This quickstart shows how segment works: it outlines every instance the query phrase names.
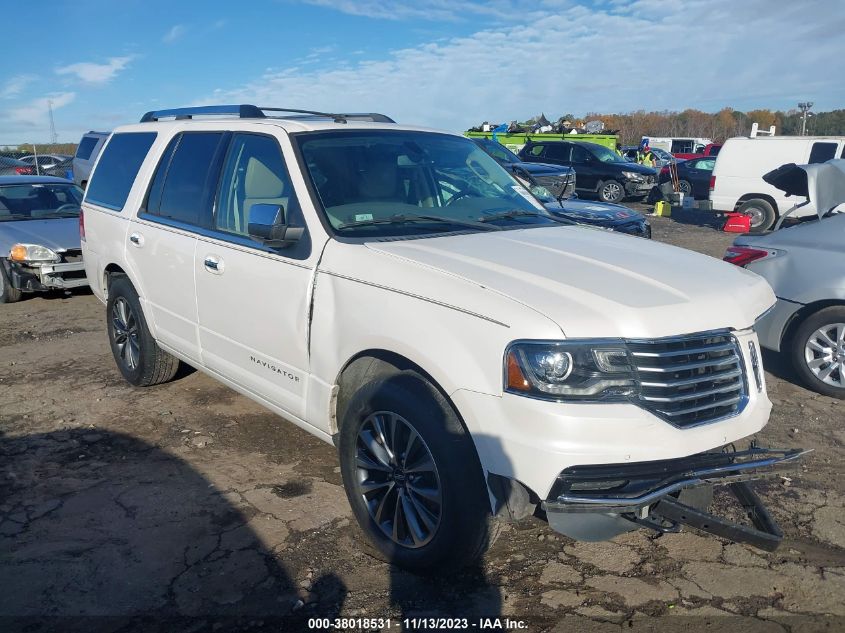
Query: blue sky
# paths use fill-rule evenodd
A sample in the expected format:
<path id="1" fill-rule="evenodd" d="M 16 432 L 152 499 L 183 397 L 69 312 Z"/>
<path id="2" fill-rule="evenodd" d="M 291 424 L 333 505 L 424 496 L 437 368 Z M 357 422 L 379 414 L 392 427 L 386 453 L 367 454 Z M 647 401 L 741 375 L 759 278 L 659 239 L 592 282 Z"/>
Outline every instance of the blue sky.
<path id="1" fill-rule="evenodd" d="M 845 107 L 845 87 L 841 70 L 845 52 L 845 4 L 840 0 L 481 0 L 251 0 L 247 2 L 128 0 L 53 0 L 49 2 L 7 2 L 3 9 L 4 52 L 0 57 L 0 145 L 49 139 L 47 101 L 52 101 L 59 141 L 75 141 L 87 129 L 107 129 L 138 120 L 146 110 L 204 103 L 248 103 L 338 111 L 380 111 L 406 122 L 459 131 L 480 122 L 524 119 L 542 111 L 549 115 L 696 108 L 714 112 L 722 107 L 789 109 L 802 100 L 814 101 L 816 111 Z"/>

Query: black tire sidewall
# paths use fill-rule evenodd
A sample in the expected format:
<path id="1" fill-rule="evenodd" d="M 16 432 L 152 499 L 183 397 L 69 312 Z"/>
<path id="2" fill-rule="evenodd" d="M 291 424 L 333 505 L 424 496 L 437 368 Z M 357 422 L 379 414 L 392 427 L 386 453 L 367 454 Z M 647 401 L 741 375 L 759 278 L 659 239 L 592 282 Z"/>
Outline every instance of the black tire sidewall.
<path id="1" fill-rule="evenodd" d="M 692 183 L 682 178 L 679 182 L 679 188 L 682 193 L 686 196 L 691 196 L 693 191 Z M 683 185 L 686 184 L 686 191 Z"/>
<path id="2" fill-rule="evenodd" d="M 790 354 L 793 367 L 801 381 L 810 389 L 824 395 L 841 399 L 845 399 L 845 389 L 838 388 L 827 384 L 817 378 L 807 366 L 804 357 L 804 350 L 810 335 L 825 324 L 837 322 L 845 322 L 845 306 L 832 306 L 821 310 L 807 317 L 795 331 L 790 342 Z"/>
<path id="3" fill-rule="evenodd" d="M 154 350 L 155 342 L 148 329 L 137 293 L 127 277 L 119 277 L 110 283 L 107 304 L 107 329 L 110 346 L 117 366 L 126 381 L 135 386 L 142 385 L 150 363 L 150 352 Z M 119 352 L 115 343 L 114 330 L 112 320 L 112 311 L 115 301 L 122 297 L 129 303 L 138 324 L 139 362 L 133 371 L 127 368 L 120 358 Z"/>
<path id="4" fill-rule="evenodd" d="M 448 402 L 428 383 L 414 372 L 401 372 L 373 380 L 358 390 L 352 398 L 342 420 L 338 445 L 343 481 L 352 511 L 365 534 L 385 559 L 402 567 L 418 573 L 456 568 L 466 565 L 483 552 L 488 540 L 490 506 L 481 468 L 472 440 Z M 356 467 L 357 436 L 360 426 L 369 415 L 378 411 L 391 411 L 401 416 L 414 427 L 428 446 L 438 471 L 443 501 L 440 525 L 431 541 L 419 549 L 404 548 L 386 537 L 370 515 L 357 490 Z"/>
<path id="5" fill-rule="evenodd" d="M 9 303 L 13 303 L 19 301 L 22 293 L 17 289 L 12 286 L 11 281 L 6 271 L 6 264 L 4 260 L 0 258 L 0 304 Z"/>

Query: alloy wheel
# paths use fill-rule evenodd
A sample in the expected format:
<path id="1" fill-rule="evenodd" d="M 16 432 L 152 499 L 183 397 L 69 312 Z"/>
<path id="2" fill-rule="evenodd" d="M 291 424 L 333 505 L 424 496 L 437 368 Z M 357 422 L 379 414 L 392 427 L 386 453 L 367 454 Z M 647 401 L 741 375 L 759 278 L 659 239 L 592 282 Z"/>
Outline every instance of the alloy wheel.
<path id="1" fill-rule="evenodd" d="M 622 189 L 619 184 L 614 182 L 606 183 L 602 188 L 602 194 L 605 200 L 612 202 L 615 202 L 622 198 Z"/>
<path id="2" fill-rule="evenodd" d="M 805 343 L 804 358 L 807 366 L 814 375 L 825 384 L 840 388 L 845 388 L 845 323 L 833 323 L 824 325 L 813 332 Z"/>
<path id="3" fill-rule="evenodd" d="M 761 208 L 757 207 L 751 207 L 744 212 L 750 217 L 750 226 L 753 228 L 760 226 L 763 222 L 765 217 L 765 213 Z"/>
<path id="4" fill-rule="evenodd" d="M 442 509 L 442 493 L 438 471 L 430 450 L 415 428 L 404 418 L 392 412 L 381 411 L 371 414 L 363 422 L 357 436 L 357 486 L 371 517 L 382 532 L 396 544 L 413 549 L 422 547 L 432 540 L 441 521 Z"/>
<path id="5" fill-rule="evenodd" d="M 129 302 L 123 297 L 117 297 L 114 302 L 112 309 L 112 322 L 114 342 L 116 346 L 122 363 L 130 370 L 134 370 L 138 365 L 140 357 L 139 329 L 137 319 Z"/>

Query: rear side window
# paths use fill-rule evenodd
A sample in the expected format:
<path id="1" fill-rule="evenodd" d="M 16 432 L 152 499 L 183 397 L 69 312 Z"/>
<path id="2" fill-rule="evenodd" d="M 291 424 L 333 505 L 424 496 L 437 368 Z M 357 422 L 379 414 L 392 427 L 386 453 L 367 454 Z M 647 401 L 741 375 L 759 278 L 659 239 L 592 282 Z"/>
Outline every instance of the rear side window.
<path id="1" fill-rule="evenodd" d="M 546 147 L 545 157 L 554 160 L 569 161 L 569 145 L 553 145 L 551 144 Z"/>
<path id="2" fill-rule="evenodd" d="M 210 217 L 211 206 L 216 189 L 217 171 L 214 167 L 224 132 L 192 132 L 181 134 L 171 141 L 156 171 L 148 196 L 146 208 L 147 212 L 180 222 L 196 225 L 202 224 L 206 218 Z"/>
<path id="3" fill-rule="evenodd" d="M 87 189 L 85 201 L 115 210 L 122 210 L 136 177 L 137 173 L 157 135 L 153 132 L 139 132 L 137 133 L 119 133 L 112 136 L 101 156 Z"/>
<path id="4" fill-rule="evenodd" d="M 77 148 L 75 157 L 84 160 L 88 160 L 90 157 L 99 139 L 98 137 L 87 136 L 82 138 Z"/>
<path id="5" fill-rule="evenodd" d="M 835 157 L 837 147 L 837 143 L 831 142 L 817 142 L 813 144 L 808 162 L 811 164 L 818 163 L 822 163 Z"/>

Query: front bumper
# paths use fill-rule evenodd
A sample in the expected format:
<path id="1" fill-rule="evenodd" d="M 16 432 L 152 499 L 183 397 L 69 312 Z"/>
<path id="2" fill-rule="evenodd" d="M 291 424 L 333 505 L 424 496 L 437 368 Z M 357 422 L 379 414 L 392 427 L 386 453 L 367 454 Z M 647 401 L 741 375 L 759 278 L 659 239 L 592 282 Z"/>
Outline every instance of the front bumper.
<path id="1" fill-rule="evenodd" d="M 655 184 L 656 180 L 654 176 L 648 176 L 641 180 L 625 180 L 624 186 L 627 196 L 646 196 Z"/>
<path id="2" fill-rule="evenodd" d="M 646 527 L 662 532 L 677 532 L 682 524 L 771 551 L 781 542 L 782 534 L 759 499 L 745 482 L 775 475 L 774 468 L 793 462 L 806 452 L 800 449 L 764 449 L 752 446 L 746 451 L 726 450 L 701 453 L 684 458 L 631 464 L 616 464 L 570 467 L 560 474 L 548 499 L 542 503 L 550 526 L 561 533 L 590 540 L 609 538 L 619 533 L 640 527 Z M 728 521 L 707 512 L 711 495 L 705 495 L 706 501 L 687 505 L 683 493 L 703 487 L 709 493 L 714 486 L 727 486 L 745 510 L 754 527 Z"/>
<path id="3" fill-rule="evenodd" d="M 10 268 L 10 281 L 13 286 L 25 292 L 37 292 L 55 289 L 69 289 L 88 285 L 83 261 L 35 264 L 25 264 L 13 263 Z"/>

